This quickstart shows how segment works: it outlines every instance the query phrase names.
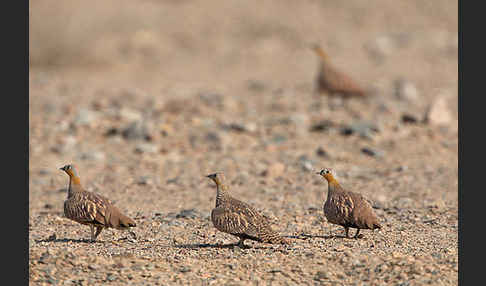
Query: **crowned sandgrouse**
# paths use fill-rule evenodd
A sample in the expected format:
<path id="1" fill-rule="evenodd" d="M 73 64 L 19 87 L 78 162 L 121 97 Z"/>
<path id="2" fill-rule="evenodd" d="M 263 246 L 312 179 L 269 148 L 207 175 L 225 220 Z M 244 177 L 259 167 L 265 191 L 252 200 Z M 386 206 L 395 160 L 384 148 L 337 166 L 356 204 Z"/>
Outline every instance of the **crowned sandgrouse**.
<path id="1" fill-rule="evenodd" d="M 87 191 L 81 185 L 80 179 L 74 166 L 72 165 L 66 165 L 60 169 L 69 175 L 68 197 L 64 203 L 64 213 L 66 217 L 81 224 L 90 226 L 91 234 L 91 240 L 95 241 L 98 236 L 104 228 L 113 228 L 121 230 L 127 230 L 134 236 L 136 235 L 129 228 L 137 226 L 134 220 L 121 213 L 119 209 L 113 205 L 109 199 L 101 195 Z M 96 227 L 96 234 L 94 230 Z"/>
<path id="2" fill-rule="evenodd" d="M 329 222 L 335 224 L 343 226 L 345 230 L 346 237 L 349 238 L 349 228 L 356 228 L 357 230 L 354 238 L 358 238 L 358 236 L 360 229 L 369 229 L 373 230 L 377 228 L 380 230 L 381 226 L 377 217 L 374 212 L 372 207 L 368 200 L 360 194 L 345 190 L 338 182 L 335 178 L 331 169 L 325 168 L 316 174 L 318 174 L 325 178 L 328 182 L 328 195 L 323 208 L 325 216 Z"/>
<path id="3" fill-rule="evenodd" d="M 216 201 L 216 205 L 211 214 L 211 219 L 215 228 L 220 231 L 234 235 L 240 239 L 237 245 L 242 248 L 245 247 L 244 240 L 248 239 L 260 242 L 275 244 L 289 244 L 288 240 L 281 236 L 270 227 L 269 221 L 252 207 L 246 203 L 232 197 L 228 194 L 229 188 L 225 183 L 225 178 L 223 173 L 215 173 L 207 176 L 215 182 L 217 190 Z"/>
<path id="4" fill-rule="evenodd" d="M 320 58 L 318 75 L 316 79 L 317 85 L 317 91 L 320 93 L 326 93 L 331 96 L 340 96 L 344 98 L 356 97 L 361 97 L 366 95 L 365 91 L 349 76 L 332 64 L 326 52 L 318 45 L 314 44 L 312 48 Z"/>

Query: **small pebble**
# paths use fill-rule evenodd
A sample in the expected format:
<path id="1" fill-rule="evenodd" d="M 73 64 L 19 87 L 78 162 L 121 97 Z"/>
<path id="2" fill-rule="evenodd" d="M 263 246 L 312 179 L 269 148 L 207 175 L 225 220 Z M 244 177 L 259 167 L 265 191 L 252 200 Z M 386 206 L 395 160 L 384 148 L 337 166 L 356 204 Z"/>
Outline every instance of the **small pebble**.
<path id="1" fill-rule="evenodd" d="M 379 150 L 370 148 L 369 147 L 365 147 L 361 149 L 361 152 L 365 154 L 373 157 L 377 157 L 379 158 L 384 157 L 384 152 Z"/>

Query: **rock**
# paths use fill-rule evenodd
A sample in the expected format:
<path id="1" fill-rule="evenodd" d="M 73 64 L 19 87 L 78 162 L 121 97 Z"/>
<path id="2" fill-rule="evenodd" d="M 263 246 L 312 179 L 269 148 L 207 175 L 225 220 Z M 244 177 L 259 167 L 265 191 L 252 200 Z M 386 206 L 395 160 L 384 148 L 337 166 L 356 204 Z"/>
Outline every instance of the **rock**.
<path id="1" fill-rule="evenodd" d="M 325 280 L 330 278 L 329 277 L 325 271 L 317 271 L 317 272 L 314 277 L 314 280 L 319 281 Z"/>
<path id="2" fill-rule="evenodd" d="M 419 121 L 416 116 L 412 115 L 413 114 L 403 113 L 401 117 L 401 121 L 406 124 L 414 124 L 418 122 Z"/>
<path id="3" fill-rule="evenodd" d="M 174 130 L 173 126 L 169 124 L 164 123 L 160 125 L 159 128 L 160 133 L 164 136 L 169 136 L 175 133 Z"/>
<path id="4" fill-rule="evenodd" d="M 412 207 L 414 204 L 414 200 L 408 197 L 399 197 L 401 198 L 397 198 L 394 203 L 395 203 L 396 206 L 401 209 L 404 209 Z"/>
<path id="5" fill-rule="evenodd" d="M 193 270 L 189 267 L 187 266 L 183 266 L 179 268 L 179 271 L 182 273 L 184 273 L 192 271 Z"/>
<path id="6" fill-rule="evenodd" d="M 399 172 L 406 171 L 408 170 L 408 166 L 404 165 L 402 165 L 397 167 L 396 166 L 395 171 Z"/>
<path id="7" fill-rule="evenodd" d="M 374 149 L 367 147 L 363 147 L 361 150 L 361 152 L 367 155 L 374 157 L 382 157 L 384 156 L 384 152 L 379 150 Z"/>
<path id="8" fill-rule="evenodd" d="M 232 131 L 241 132 L 249 132 L 251 133 L 256 131 L 257 130 L 257 126 L 255 123 L 251 122 L 249 123 L 242 123 L 244 124 L 238 123 L 231 123 L 227 125 L 224 126 L 224 129 L 225 128 Z"/>
<path id="9" fill-rule="evenodd" d="M 139 143 L 135 148 L 135 152 L 138 153 L 156 153 L 158 152 L 158 148 L 156 145 L 148 143 Z"/>
<path id="10" fill-rule="evenodd" d="M 381 195 L 377 195 L 375 201 L 374 200 L 374 205 L 376 205 L 376 208 L 380 209 L 384 209 L 387 202 L 388 200 L 386 195 L 380 194 Z"/>
<path id="11" fill-rule="evenodd" d="M 118 116 L 121 120 L 129 122 L 134 122 L 141 121 L 142 119 L 142 115 L 140 112 L 126 108 L 121 108 L 118 112 Z"/>
<path id="12" fill-rule="evenodd" d="M 50 149 L 51 151 L 57 153 L 62 154 L 72 149 L 77 143 L 77 139 L 73 136 L 67 135 L 69 136 L 62 136 L 59 140 L 56 145 L 52 146 Z"/>
<path id="13" fill-rule="evenodd" d="M 175 177 L 167 179 L 166 184 L 178 184 L 180 179 L 180 177 L 178 176 Z"/>
<path id="14" fill-rule="evenodd" d="M 105 278 L 109 281 L 115 281 L 116 280 L 116 276 L 112 274 L 108 274 L 107 278 Z"/>
<path id="15" fill-rule="evenodd" d="M 98 114 L 95 112 L 91 110 L 87 109 L 80 109 L 78 112 L 78 113 L 74 119 L 73 124 L 76 126 L 90 125 L 92 123 L 98 118 Z"/>
<path id="16" fill-rule="evenodd" d="M 413 83 L 409 81 L 402 79 L 398 79 L 394 81 L 394 95 L 400 100 L 405 100 L 411 102 L 415 102 L 417 101 L 419 97 L 419 93 L 417 89 Z"/>
<path id="17" fill-rule="evenodd" d="M 316 155 L 320 157 L 328 158 L 329 156 L 329 155 L 322 147 L 318 147 L 318 149 L 316 151 Z"/>
<path id="18" fill-rule="evenodd" d="M 375 123 L 366 121 L 359 121 L 348 125 L 343 126 L 341 129 L 341 134 L 347 136 L 354 134 L 358 134 L 360 136 L 364 138 L 372 138 L 372 137 L 374 133 L 378 133 L 380 130 L 378 126 Z"/>
<path id="19" fill-rule="evenodd" d="M 377 63 L 383 63 L 388 56 L 392 53 L 393 49 L 393 42 L 391 38 L 387 36 L 380 36 L 376 38 L 372 41 L 373 42 L 367 44 L 366 47 L 367 50 L 372 59 Z"/>
<path id="20" fill-rule="evenodd" d="M 259 80 L 252 79 L 247 81 L 247 85 L 248 89 L 254 92 L 261 92 L 265 90 L 266 88 L 266 86 L 264 82 Z"/>
<path id="21" fill-rule="evenodd" d="M 274 135 L 270 140 L 269 139 L 270 143 L 276 144 L 279 144 L 287 141 L 289 139 L 285 136 L 280 134 L 278 134 Z"/>
<path id="22" fill-rule="evenodd" d="M 248 172 L 244 171 L 242 171 L 237 174 L 232 183 L 236 185 L 243 185 L 247 183 L 250 179 Z"/>
<path id="23" fill-rule="evenodd" d="M 190 218 L 192 219 L 201 217 L 201 215 L 197 210 L 193 209 L 186 209 L 181 211 L 174 217 L 179 218 Z"/>
<path id="24" fill-rule="evenodd" d="M 278 163 L 274 163 L 267 168 L 267 169 L 263 171 L 262 175 L 265 176 L 273 178 L 280 176 L 284 173 L 285 169 L 285 165 L 281 163 L 277 162 Z"/>
<path id="25" fill-rule="evenodd" d="M 146 125 L 141 121 L 135 121 L 130 124 L 122 131 L 122 135 L 124 139 L 131 140 L 136 140 L 143 139 L 149 141 L 150 141 L 152 137 L 151 137 L 149 133 Z"/>
<path id="26" fill-rule="evenodd" d="M 46 264 L 47 264 L 50 257 L 49 251 L 48 253 L 47 251 L 43 253 L 39 259 L 39 263 Z"/>
<path id="27" fill-rule="evenodd" d="M 51 173 L 51 172 L 50 170 L 42 169 L 38 171 L 38 174 L 41 175 L 47 175 Z"/>
<path id="28" fill-rule="evenodd" d="M 120 132 L 117 128 L 113 127 L 109 128 L 104 134 L 104 136 L 108 136 L 107 137 L 118 135 Z"/>
<path id="29" fill-rule="evenodd" d="M 81 153 L 78 157 L 80 160 L 97 161 L 101 161 L 105 160 L 105 153 L 100 151 L 93 151 L 89 152 L 85 152 Z"/>
<path id="30" fill-rule="evenodd" d="M 221 136 L 216 132 L 207 132 L 204 137 L 204 141 L 210 144 L 210 149 L 213 150 L 221 150 L 223 147 L 223 140 Z"/>
<path id="31" fill-rule="evenodd" d="M 305 156 L 300 156 L 299 159 L 301 165 L 304 171 L 312 171 L 313 169 L 313 162 L 307 158 L 307 156 L 303 155 Z"/>
<path id="32" fill-rule="evenodd" d="M 153 183 L 152 177 L 150 176 L 141 176 L 136 180 L 136 184 L 139 185 L 148 185 Z"/>
<path id="33" fill-rule="evenodd" d="M 452 116 L 449 110 L 446 97 L 442 96 L 437 99 L 428 107 L 424 118 L 424 122 L 440 126 L 446 126 L 451 124 L 453 120 Z"/>
<path id="34" fill-rule="evenodd" d="M 302 167 L 304 170 L 305 171 L 312 171 L 313 169 L 313 165 L 311 161 L 309 160 L 304 160 L 306 161 L 302 161 Z"/>
<path id="35" fill-rule="evenodd" d="M 205 104 L 208 106 L 216 108 L 220 110 L 224 109 L 224 102 L 225 98 L 222 94 L 213 92 L 202 92 L 198 94 L 199 99 Z"/>
<path id="36" fill-rule="evenodd" d="M 334 127 L 335 123 L 329 120 L 323 120 L 311 126 L 310 131 L 313 132 L 323 132 L 328 130 L 333 127 Z"/>
<path id="37" fill-rule="evenodd" d="M 289 117 L 289 121 L 295 125 L 297 131 L 307 131 L 305 127 L 308 125 L 309 117 L 309 116 L 303 113 L 297 113 L 299 114 L 294 114 Z M 301 132 L 302 135 L 305 132 Z"/>

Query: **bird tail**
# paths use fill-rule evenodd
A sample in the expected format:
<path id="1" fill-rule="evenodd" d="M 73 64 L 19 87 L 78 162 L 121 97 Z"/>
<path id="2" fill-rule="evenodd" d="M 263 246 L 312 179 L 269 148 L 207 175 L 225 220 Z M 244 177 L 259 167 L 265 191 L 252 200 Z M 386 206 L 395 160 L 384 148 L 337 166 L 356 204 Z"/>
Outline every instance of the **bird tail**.
<path id="1" fill-rule="evenodd" d="M 125 227 L 135 227 L 136 225 L 135 221 L 132 219 L 122 214 L 119 221 L 120 222 L 120 226 Z"/>
<path id="2" fill-rule="evenodd" d="M 109 225 L 114 228 L 121 229 L 125 229 L 136 226 L 136 224 L 134 220 L 123 214 L 117 209 L 116 208 L 112 208 L 111 212 L 111 216 L 109 218 Z"/>

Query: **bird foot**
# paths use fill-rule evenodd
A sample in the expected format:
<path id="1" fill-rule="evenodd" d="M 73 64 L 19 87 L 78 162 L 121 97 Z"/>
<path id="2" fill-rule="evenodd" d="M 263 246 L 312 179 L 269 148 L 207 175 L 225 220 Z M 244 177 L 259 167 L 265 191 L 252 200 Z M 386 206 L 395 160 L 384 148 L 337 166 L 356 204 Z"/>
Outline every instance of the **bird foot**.
<path id="1" fill-rule="evenodd" d="M 138 239 L 137 238 L 137 236 L 135 232 L 131 231 L 129 233 L 131 234 L 134 240 Z"/>
<path id="2" fill-rule="evenodd" d="M 235 250 L 242 249 L 247 249 L 251 248 L 251 247 L 244 244 L 240 242 L 237 242 L 239 243 L 235 243 L 233 246 L 234 251 Z"/>

